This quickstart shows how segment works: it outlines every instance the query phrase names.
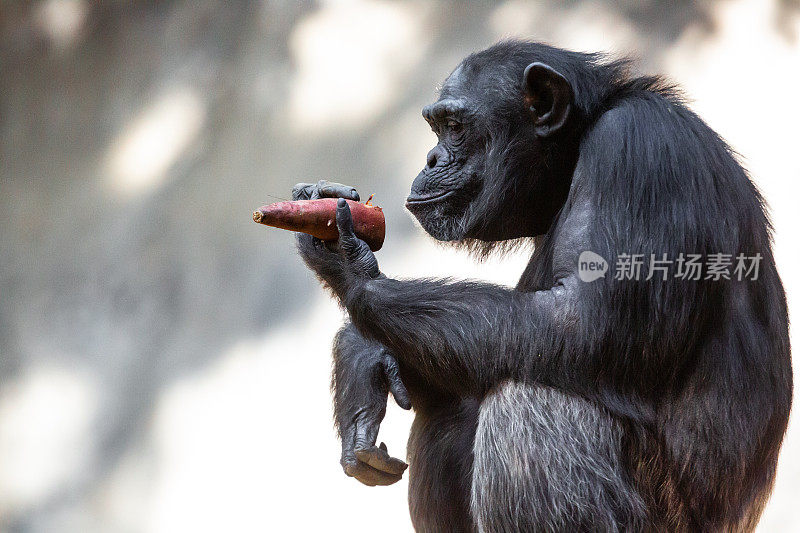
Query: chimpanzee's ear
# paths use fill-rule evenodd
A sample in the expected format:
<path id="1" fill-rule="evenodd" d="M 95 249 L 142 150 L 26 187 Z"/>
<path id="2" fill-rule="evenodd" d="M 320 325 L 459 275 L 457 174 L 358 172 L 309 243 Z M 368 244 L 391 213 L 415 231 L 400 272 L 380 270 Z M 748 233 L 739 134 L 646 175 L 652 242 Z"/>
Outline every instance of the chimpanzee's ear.
<path id="1" fill-rule="evenodd" d="M 536 62 L 528 65 L 524 72 L 524 79 L 523 84 L 526 104 L 529 108 L 535 127 L 536 134 L 542 137 L 548 136 L 558 131 L 566 122 L 570 113 L 573 95 L 571 86 L 564 76 L 546 64 Z"/>

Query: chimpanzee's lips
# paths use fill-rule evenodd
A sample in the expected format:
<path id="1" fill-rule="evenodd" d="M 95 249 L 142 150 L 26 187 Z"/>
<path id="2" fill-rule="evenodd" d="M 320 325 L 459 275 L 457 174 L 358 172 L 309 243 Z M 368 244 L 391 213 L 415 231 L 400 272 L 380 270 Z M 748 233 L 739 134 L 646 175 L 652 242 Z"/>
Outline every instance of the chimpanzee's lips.
<path id="1" fill-rule="evenodd" d="M 448 196 L 454 193 L 455 191 L 452 190 L 444 192 L 426 196 L 416 196 L 412 194 L 408 196 L 406 202 L 406 206 L 418 205 L 435 202 Z"/>

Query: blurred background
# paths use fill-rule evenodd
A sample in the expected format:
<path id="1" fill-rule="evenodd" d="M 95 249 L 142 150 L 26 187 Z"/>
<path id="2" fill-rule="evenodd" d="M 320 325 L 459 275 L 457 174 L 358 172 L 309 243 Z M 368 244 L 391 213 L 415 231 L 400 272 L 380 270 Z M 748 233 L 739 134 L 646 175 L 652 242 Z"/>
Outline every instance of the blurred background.
<path id="1" fill-rule="evenodd" d="M 507 36 L 527 37 L 578 50 L 634 55 L 642 72 L 663 73 L 683 86 L 692 105 L 739 153 L 772 207 L 777 257 L 794 318 L 798 316 L 798 144 L 800 65 L 800 2 L 778 0 L 466 2 L 377 1 L 127 1 L 50 0 L 0 3 L 0 531 L 162 532 L 197 531 L 409 530 L 405 480 L 389 488 L 367 488 L 341 473 L 329 395 L 330 343 L 343 315 L 295 255 L 292 234 L 259 226 L 250 220 L 254 207 L 288 196 L 294 182 L 328 179 L 354 185 L 386 210 L 388 235 L 379 257 L 383 271 L 395 276 L 450 275 L 514 284 L 528 258 L 525 251 L 477 265 L 463 254 L 432 244 L 402 208 L 405 194 L 435 141 L 419 111 L 462 57 Z M 775 491 L 761 522 L 761 531 L 800 530 L 800 436 L 793 422 L 784 447 Z M 394 455 L 402 457 L 411 416 L 392 404 L 380 435 Z"/>

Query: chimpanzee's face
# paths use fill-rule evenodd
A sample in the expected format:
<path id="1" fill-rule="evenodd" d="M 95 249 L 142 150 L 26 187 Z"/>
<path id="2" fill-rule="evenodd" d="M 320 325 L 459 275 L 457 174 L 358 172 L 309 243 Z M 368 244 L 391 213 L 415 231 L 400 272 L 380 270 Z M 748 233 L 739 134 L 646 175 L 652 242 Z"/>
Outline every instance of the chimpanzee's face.
<path id="1" fill-rule="evenodd" d="M 438 144 L 428 153 L 426 166 L 413 182 L 406 206 L 430 235 L 441 241 L 476 241 L 492 242 L 521 237 L 537 236 L 547 230 L 566 197 L 572 163 L 576 154 L 573 140 L 579 138 L 579 130 L 569 136 L 559 135 L 570 116 L 573 94 L 570 84 L 562 75 L 547 65 L 535 61 L 526 67 L 512 62 L 504 68 L 490 68 L 465 61 L 448 78 L 437 101 L 423 109 L 422 114 L 438 137 Z"/>
<path id="2" fill-rule="evenodd" d="M 438 100 L 423 109 L 422 114 L 438 138 L 438 144 L 427 154 L 427 164 L 413 182 L 406 206 L 428 233 L 438 240 L 449 241 L 463 239 L 467 230 L 468 208 L 481 191 L 486 157 L 486 141 L 476 117 L 475 110 L 478 106 L 460 89 L 461 73 L 459 68 L 448 79 Z"/>

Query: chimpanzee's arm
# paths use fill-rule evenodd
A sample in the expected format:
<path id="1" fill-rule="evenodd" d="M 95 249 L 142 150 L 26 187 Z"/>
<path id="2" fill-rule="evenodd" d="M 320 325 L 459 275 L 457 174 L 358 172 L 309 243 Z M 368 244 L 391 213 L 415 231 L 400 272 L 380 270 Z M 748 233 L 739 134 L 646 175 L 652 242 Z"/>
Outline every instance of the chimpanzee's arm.
<path id="1" fill-rule="evenodd" d="M 346 276 L 330 283 L 350 314 L 353 323 L 363 335 L 379 342 L 395 353 L 401 366 L 407 366 L 434 385 L 458 395 L 479 395 L 506 378 L 549 381 L 548 372 L 555 373 L 562 354 L 562 348 L 576 332 L 578 279 L 575 275 L 578 244 L 586 239 L 586 218 L 590 215 L 577 206 L 565 216 L 559 232 L 561 243 L 555 253 L 554 266 L 561 274 L 550 290 L 528 293 L 479 282 L 422 279 L 401 281 L 384 277 L 379 273 L 375 259 L 365 244 L 353 236 L 349 226 L 349 211 L 345 202 L 341 202 L 337 216 L 342 254 L 350 264 Z"/>
<path id="2" fill-rule="evenodd" d="M 525 293 L 485 283 L 439 280 L 420 280 L 400 281 L 386 278 L 354 283 L 346 295 L 345 303 L 353 322 L 363 334 L 380 342 L 397 354 L 400 364 L 409 366 L 426 379 L 444 389 L 463 395 L 479 395 L 506 378 L 536 379 L 557 356 L 563 341 L 560 337 L 569 334 L 569 324 L 573 319 L 571 279 L 547 291 Z"/>
<path id="3" fill-rule="evenodd" d="M 333 348 L 334 363 L 332 384 L 335 422 L 342 443 L 341 466 L 346 474 L 369 486 L 392 484 L 400 480 L 407 466 L 404 462 L 389 455 L 385 445 L 376 446 L 376 438 L 386 410 L 388 392 L 391 392 L 400 407 L 410 410 L 411 404 L 406 389 L 401 380 L 397 363 L 384 346 L 363 337 L 351 323 L 341 329 L 336 336 Z M 328 251 L 322 242 L 304 234 L 297 234 L 298 247 L 302 257 L 314 267 L 320 278 L 331 283 L 346 278 L 345 264 Z M 292 191 L 293 200 L 342 197 L 358 201 L 358 194 L 353 188 L 323 180 L 315 184 L 298 184 Z M 331 289 L 335 292 L 341 287 L 332 284 Z"/>
<path id="4" fill-rule="evenodd" d="M 376 438 L 386 410 L 388 392 L 392 393 L 398 404 L 405 409 L 410 409 L 411 405 L 405 387 L 401 381 L 396 361 L 382 345 L 365 338 L 349 323 L 341 329 L 335 338 L 333 350 L 334 362 L 332 385 L 334 396 L 334 411 L 335 421 L 342 443 L 341 465 L 348 476 L 354 477 L 366 485 L 390 485 L 401 479 L 403 473 L 407 466 L 404 462 L 389 455 L 385 445 L 376 446 Z"/>

